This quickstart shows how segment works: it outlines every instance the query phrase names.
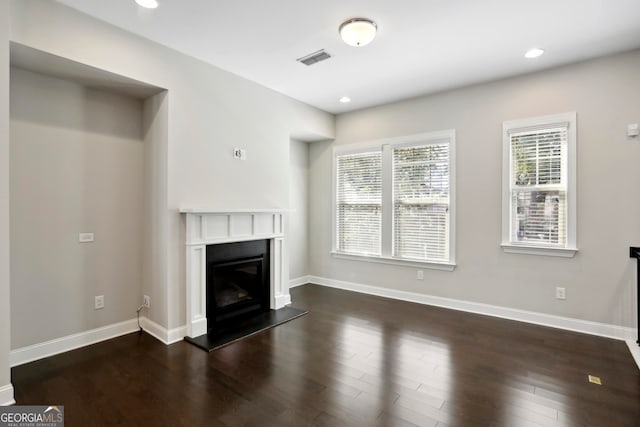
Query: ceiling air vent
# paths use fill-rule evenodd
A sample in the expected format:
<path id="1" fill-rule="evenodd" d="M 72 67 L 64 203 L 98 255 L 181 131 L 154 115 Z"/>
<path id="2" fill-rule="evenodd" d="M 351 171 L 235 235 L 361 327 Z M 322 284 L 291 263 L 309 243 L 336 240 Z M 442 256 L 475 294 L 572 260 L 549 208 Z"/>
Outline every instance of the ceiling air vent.
<path id="1" fill-rule="evenodd" d="M 325 60 L 330 58 L 332 56 L 322 49 L 315 52 L 297 59 L 297 61 L 309 66 Z"/>

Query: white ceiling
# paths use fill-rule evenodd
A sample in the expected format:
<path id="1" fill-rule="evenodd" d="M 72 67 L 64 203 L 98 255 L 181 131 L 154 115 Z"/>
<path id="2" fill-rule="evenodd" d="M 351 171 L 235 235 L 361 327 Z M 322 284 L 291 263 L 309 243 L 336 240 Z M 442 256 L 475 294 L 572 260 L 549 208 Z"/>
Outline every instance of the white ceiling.
<path id="1" fill-rule="evenodd" d="M 479 82 L 525 73 L 602 55 L 640 47 L 640 0 L 274 0 L 242 0 L 224 1 L 202 0 L 158 0 L 161 6 L 154 10 L 141 9 L 133 0 L 55 0 L 98 18 L 332 113 L 339 113 Z M 338 30 L 340 23 L 352 17 L 366 17 L 378 23 L 378 35 L 370 45 L 359 48 L 349 47 L 340 40 Z M 308 67 L 295 59 L 323 48 L 332 55 L 331 59 Z M 533 46 L 545 48 L 546 54 L 537 59 L 529 61 L 523 57 L 525 51 Z M 351 97 L 351 104 L 342 104 L 337 100 L 344 95 Z"/>

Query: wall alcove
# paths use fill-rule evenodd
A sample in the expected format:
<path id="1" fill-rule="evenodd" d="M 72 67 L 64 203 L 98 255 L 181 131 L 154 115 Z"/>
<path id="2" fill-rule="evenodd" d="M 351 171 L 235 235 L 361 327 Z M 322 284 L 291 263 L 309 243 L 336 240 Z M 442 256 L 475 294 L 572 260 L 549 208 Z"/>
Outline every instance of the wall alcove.
<path id="1" fill-rule="evenodd" d="M 161 313 L 163 298 L 153 292 L 154 267 L 158 264 L 151 254 L 155 238 L 153 228 L 157 222 L 154 212 L 163 204 L 158 186 L 164 181 L 161 156 L 166 152 L 167 116 L 166 112 L 167 90 L 18 44 L 11 43 L 10 160 L 11 306 L 11 352 L 52 340 L 127 321 L 133 318 L 144 293 L 159 305 L 153 309 Z M 79 233 L 94 233 L 94 242 L 79 242 Z M 104 308 L 96 310 L 94 306 L 95 296 L 104 295 Z M 12 365 L 25 362 L 12 356 Z M 32 321 L 36 313 L 39 321 Z"/>

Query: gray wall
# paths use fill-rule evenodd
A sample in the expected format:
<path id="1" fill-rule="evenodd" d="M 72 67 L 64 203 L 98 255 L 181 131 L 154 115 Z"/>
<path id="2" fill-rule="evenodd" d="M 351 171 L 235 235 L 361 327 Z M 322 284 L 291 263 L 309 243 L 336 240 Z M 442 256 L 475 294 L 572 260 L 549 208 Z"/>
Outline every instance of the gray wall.
<path id="1" fill-rule="evenodd" d="M 4 392 L 1 391 L 10 384 L 9 352 L 10 348 L 10 279 L 9 194 L 9 59 L 9 3 L 4 1 L 0 5 L 0 405 L 13 402 L 11 388 Z"/>
<path id="2" fill-rule="evenodd" d="M 185 280 L 184 219 L 179 213 L 180 208 L 205 207 L 224 209 L 285 209 L 289 207 L 289 161 L 290 137 L 297 134 L 333 138 L 335 117 L 212 66 L 99 21 L 57 3 L 34 0 L 12 0 L 11 5 L 11 41 L 168 90 L 160 108 L 164 118 L 165 140 L 155 153 L 144 153 L 156 157 L 148 159 L 155 179 L 159 180 L 161 186 L 146 205 L 152 207 L 154 247 L 146 266 L 162 266 L 161 271 L 143 272 L 144 290 L 152 295 L 150 319 L 169 330 L 185 325 Z M 232 158 L 232 147 L 246 148 L 247 160 L 239 163 Z"/>
<path id="3" fill-rule="evenodd" d="M 628 254 L 628 246 L 640 243 L 640 200 L 637 176 L 640 142 L 626 137 L 626 124 L 640 122 L 640 103 L 637 96 L 640 85 L 640 50 L 501 81 L 469 87 L 337 116 L 335 145 L 454 128 L 457 134 L 457 268 L 452 272 L 425 270 L 424 281 L 416 281 L 416 269 L 331 258 L 331 197 L 332 143 L 312 143 L 310 154 L 310 266 L 311 275 L 375 286 L 631 327 L 635 326 L 633 292 L 635 280 L 634 265 Z M 501 249 L 501 192 L 502 150 L 501 127 L 503 121 L 557 113 L 576 110 L 578 122 L 577 145 L 578 254 L 572 259 L 503 253 Z M 567 301 L 555 300 L 555 286 L 566 286 Z"/>
<path id="4" fill-rule="evenodd" d="M 151 307 L 142 313 L 150 319 L 162 319 L 166 322 L 169 304 L 168 297 L 168 235 L 162 231 L 167 229 L 167 215 L 157 215 L 158 212 L 166 212 L 168 204 L 167 200 L 168 194 L 167 172 L 168 162 L 167 156 L 168 122 L 168 95 L 166 91 L 145 100 L 143 109 L 144 155 L 144 222 L 143 226 L 144 234 L 143 245 L 142 290 L 141 294 L 151 296 Z"/>
<path id="5" fill-rule="evenodd" d="M 289 192 L 290 208 L 288 237 L 290 256 L 290 279 L 293 280 L 308 275 L 308 246 L 309 242 L 308 235 L 308 162 L 309 148 L 307 143 L 292 139 L 290 147 L 290 169 Z"/>
<path id="6" fill-rule="evenodd" d="M 132 98 L 87 88 L 72 82 L 11 68 L 10 186 L 11 226 L 11 306 L 11 333 L 13 349 L 131 319 L 141 301 L 143 192 L 144 145 L 142 123 L 142 102 Z M 78 243 L 78 232 L 95 232 L 95 243 Z M 105 309 L 94 310 L 95 295 L 105 295 Z"/>

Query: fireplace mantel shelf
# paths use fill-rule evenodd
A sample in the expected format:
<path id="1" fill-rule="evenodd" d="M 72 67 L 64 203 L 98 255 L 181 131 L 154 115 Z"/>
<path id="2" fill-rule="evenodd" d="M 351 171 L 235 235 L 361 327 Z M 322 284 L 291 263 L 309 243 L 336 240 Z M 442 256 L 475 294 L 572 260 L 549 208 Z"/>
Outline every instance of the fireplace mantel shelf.
<path id="1" fill-rule="evenodd" d="M 183 208 L 179 209 L 179 213 L 190 214 L 240 214 L 263 213 L 286 213 L 292 211 L 289 209 L 227 209 L 214 208 L 199 207 L 195 208 Z"/>

